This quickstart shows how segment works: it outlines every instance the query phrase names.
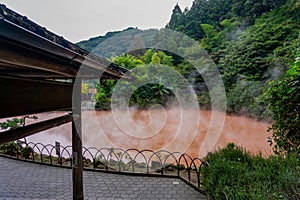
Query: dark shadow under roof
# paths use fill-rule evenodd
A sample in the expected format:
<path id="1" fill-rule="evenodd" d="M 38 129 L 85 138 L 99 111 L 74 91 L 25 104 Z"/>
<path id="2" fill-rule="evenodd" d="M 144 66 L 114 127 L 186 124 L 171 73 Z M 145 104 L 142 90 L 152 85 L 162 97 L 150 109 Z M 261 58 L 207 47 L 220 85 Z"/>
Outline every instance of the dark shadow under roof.
<path id="1" fill-rule="evenodd" d="M 0 118 L 31 114 L 50 111 L 61 110 L 72 110 L 73 82 L 60 82 L 56 79 L 94 78 L 96 79 L 103 78 L 112 79 L 129 78 L 128 71 L 109 61 L 82 49 L 61 37 L 36 24 L 25 17 L 9 9 L 4 5 L 0 4 L 0 89 L 1 93 L 0 104 Z M 78 71 L 84 66 L 84 72 Z"/>

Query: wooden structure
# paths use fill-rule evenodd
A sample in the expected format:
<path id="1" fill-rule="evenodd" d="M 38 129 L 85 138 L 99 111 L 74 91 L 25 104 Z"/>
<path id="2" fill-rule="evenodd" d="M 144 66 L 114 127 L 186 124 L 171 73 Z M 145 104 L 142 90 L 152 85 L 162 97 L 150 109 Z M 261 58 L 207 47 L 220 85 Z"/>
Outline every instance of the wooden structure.
<path id="1" fill-rule="evenodd" d="M 0 90 L 1 94 L 0 103 L 0 118 L 4 118 L 59 110 L 72 111 L 72 114 L 26 126 L 21 128 L 0 133 L 0 144 L 19 139 L 32 134 L 58 126 L 62 124 L 72 122 L 73 170 L 73 199 L 83 199 L 82 171 L 83 165 L 82 161 L 81 120 L 81 81 L 85 78 L 100 78 L 98 77 L 92 77 L 99 72 L 103 73 L 102 78 L 118 79 L 124 76 L 127 71 L 110 62 L 95 55 L 92 55 L 73 44 L 40 26 L 0 4 Z M 83 64 L 89 73 L 78 73 Z M 75 83 L 78 85 L 74 88 Z"/>

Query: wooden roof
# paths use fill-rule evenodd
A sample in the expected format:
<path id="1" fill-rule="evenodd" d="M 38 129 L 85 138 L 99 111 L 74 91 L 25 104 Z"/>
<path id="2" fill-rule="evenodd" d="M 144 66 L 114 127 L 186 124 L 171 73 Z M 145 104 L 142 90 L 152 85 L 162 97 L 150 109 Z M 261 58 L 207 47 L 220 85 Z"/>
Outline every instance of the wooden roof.
<path id="1" fill-rule="evenodd" d="M 0 118 L 56 110 L 70 110 L 72 106 L 72 101 L 73 83 L 65 83 L 54 81 L 57 79 L 73 79 L 77 77 L 84 78 L 99 78 L 99 73 L 103 74 L 101 78 L 117 79 L 126 76 L 127 70 L 120 67 L 115 64 L 88 52 L 82 49 L 61 37 L 36 24 L 25 17 L 9 9 L 4 5 L 0 4 L 0 90 L 1 94 L 0 103 Z M 85 69 L 83 73 L 78 74 L 79 70 L 83 65 Z"/>
<path id="2" fill-rule="evenodd" d="M 88 52 L 82 49 L 61 37 L 53 33 L 24 17 L 0 4 L 0 43 L 1 47 L 0 70 L 1 74 L 5 74 L 10 75 L 26 77 L 57 78 L 65 78 L 76 77 L 78 70 L 83 63 L 92 70 L 102 70 L 108 78 L 117 78 L 122 76 L 128 71 L 106 60 Z"/>

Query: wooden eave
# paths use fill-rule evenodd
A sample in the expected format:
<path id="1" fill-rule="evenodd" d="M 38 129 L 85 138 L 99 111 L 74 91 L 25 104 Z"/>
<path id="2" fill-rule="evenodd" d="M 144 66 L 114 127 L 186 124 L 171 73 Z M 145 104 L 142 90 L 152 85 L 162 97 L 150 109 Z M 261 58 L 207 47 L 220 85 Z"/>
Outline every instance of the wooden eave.
<path id="1" fill-rule="evenodd" d="M 80 67 L 85 67 L 86 71 L 102 71 L 107 78 L 120 78 L 124 76 L 127 71 L 108 61 L 95 55 L 88 55 L 90 54 L 83 55 L 53 42 L 23 28 L 3 18 L 0 18 L 0 72 L 7 74 L 12 72 L 16 67 L 17 75 L 25 77 L 34 74 L 35 77 L 38 72 L 45 72 L 41 74 L 41 78 L 48 78 L 46 74 L 48 72 L 50 77 L 55 77 L 55 73 L 58 77 L 75 78 Z M 23 67 L 23 75 L 20 74 L 19 67 Z M 89 76 L 93 77 L 93 74 L 85 74 L 86 78 Z M 35 72 L 31 69 L 37 70 Z M 28 69 L 27 73 L 24 72 Z"/>
<path id="2" fill-rule="evenodd" d="M 66 79 L 85 78 L 92 79 L 90 78 L 100 79 L 99 74 L 101 74 L 101 78 L 113 79 L 126 78 L 130 78 L 127 74 L 128 70 L 122 68 L 117 65 L 95 55 L 90 54 L 73 44 L 37 25 L 26 18 L 8 9 L 3 5 L 0 4 L 0 89 L 1 93 L 0 104 L 0 118 L 39 113 L 43 112 L 61 110 L 72 110 L 72 99 L 74 82 L 64 82 L 54 81 L 57 79 Z M 38 30 L 43 34 L 39 34 L 33 31 Z M 81 72 L 83 66 L 85 70 Z"/>

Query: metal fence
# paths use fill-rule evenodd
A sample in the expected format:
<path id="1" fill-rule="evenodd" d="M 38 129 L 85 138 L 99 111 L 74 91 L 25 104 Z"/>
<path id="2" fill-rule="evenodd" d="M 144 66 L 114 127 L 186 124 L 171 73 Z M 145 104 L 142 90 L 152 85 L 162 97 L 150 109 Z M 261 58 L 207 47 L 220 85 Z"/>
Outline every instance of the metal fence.
<path id="1" fill-rule="evenodd" d="M 90 148 L 83 147 L 82 151 L 83 157 L 83 164 L 85 169 L 100 171 L 105 171 L 119 173 L 141 174 L 148 175 L 155 175 L 176 176 L 181 178 L 199 188 L 201 185 L 201 169 L 204 163 L 202 159 L 198 158 L 193 158 L 187 154 L 178 152 L 171 152 L 164 150 L 154 151 L 147 149 L 146 150 L 130 149 L 125 150 L 118 148 L 102 148 L 88 147 Z M 0 149 L 1 153 L 16 157 L 22 159 L 31 160 L 34 162 L 44 163 L 57 166 L 67 166 L 72 167 L 73 164 L 72 159 L 72 146 L 62 146 L 57 143 L 57 145 L 28 142 L 30 143 L 14 143 L 18 145 L 7 146 Z"/>

